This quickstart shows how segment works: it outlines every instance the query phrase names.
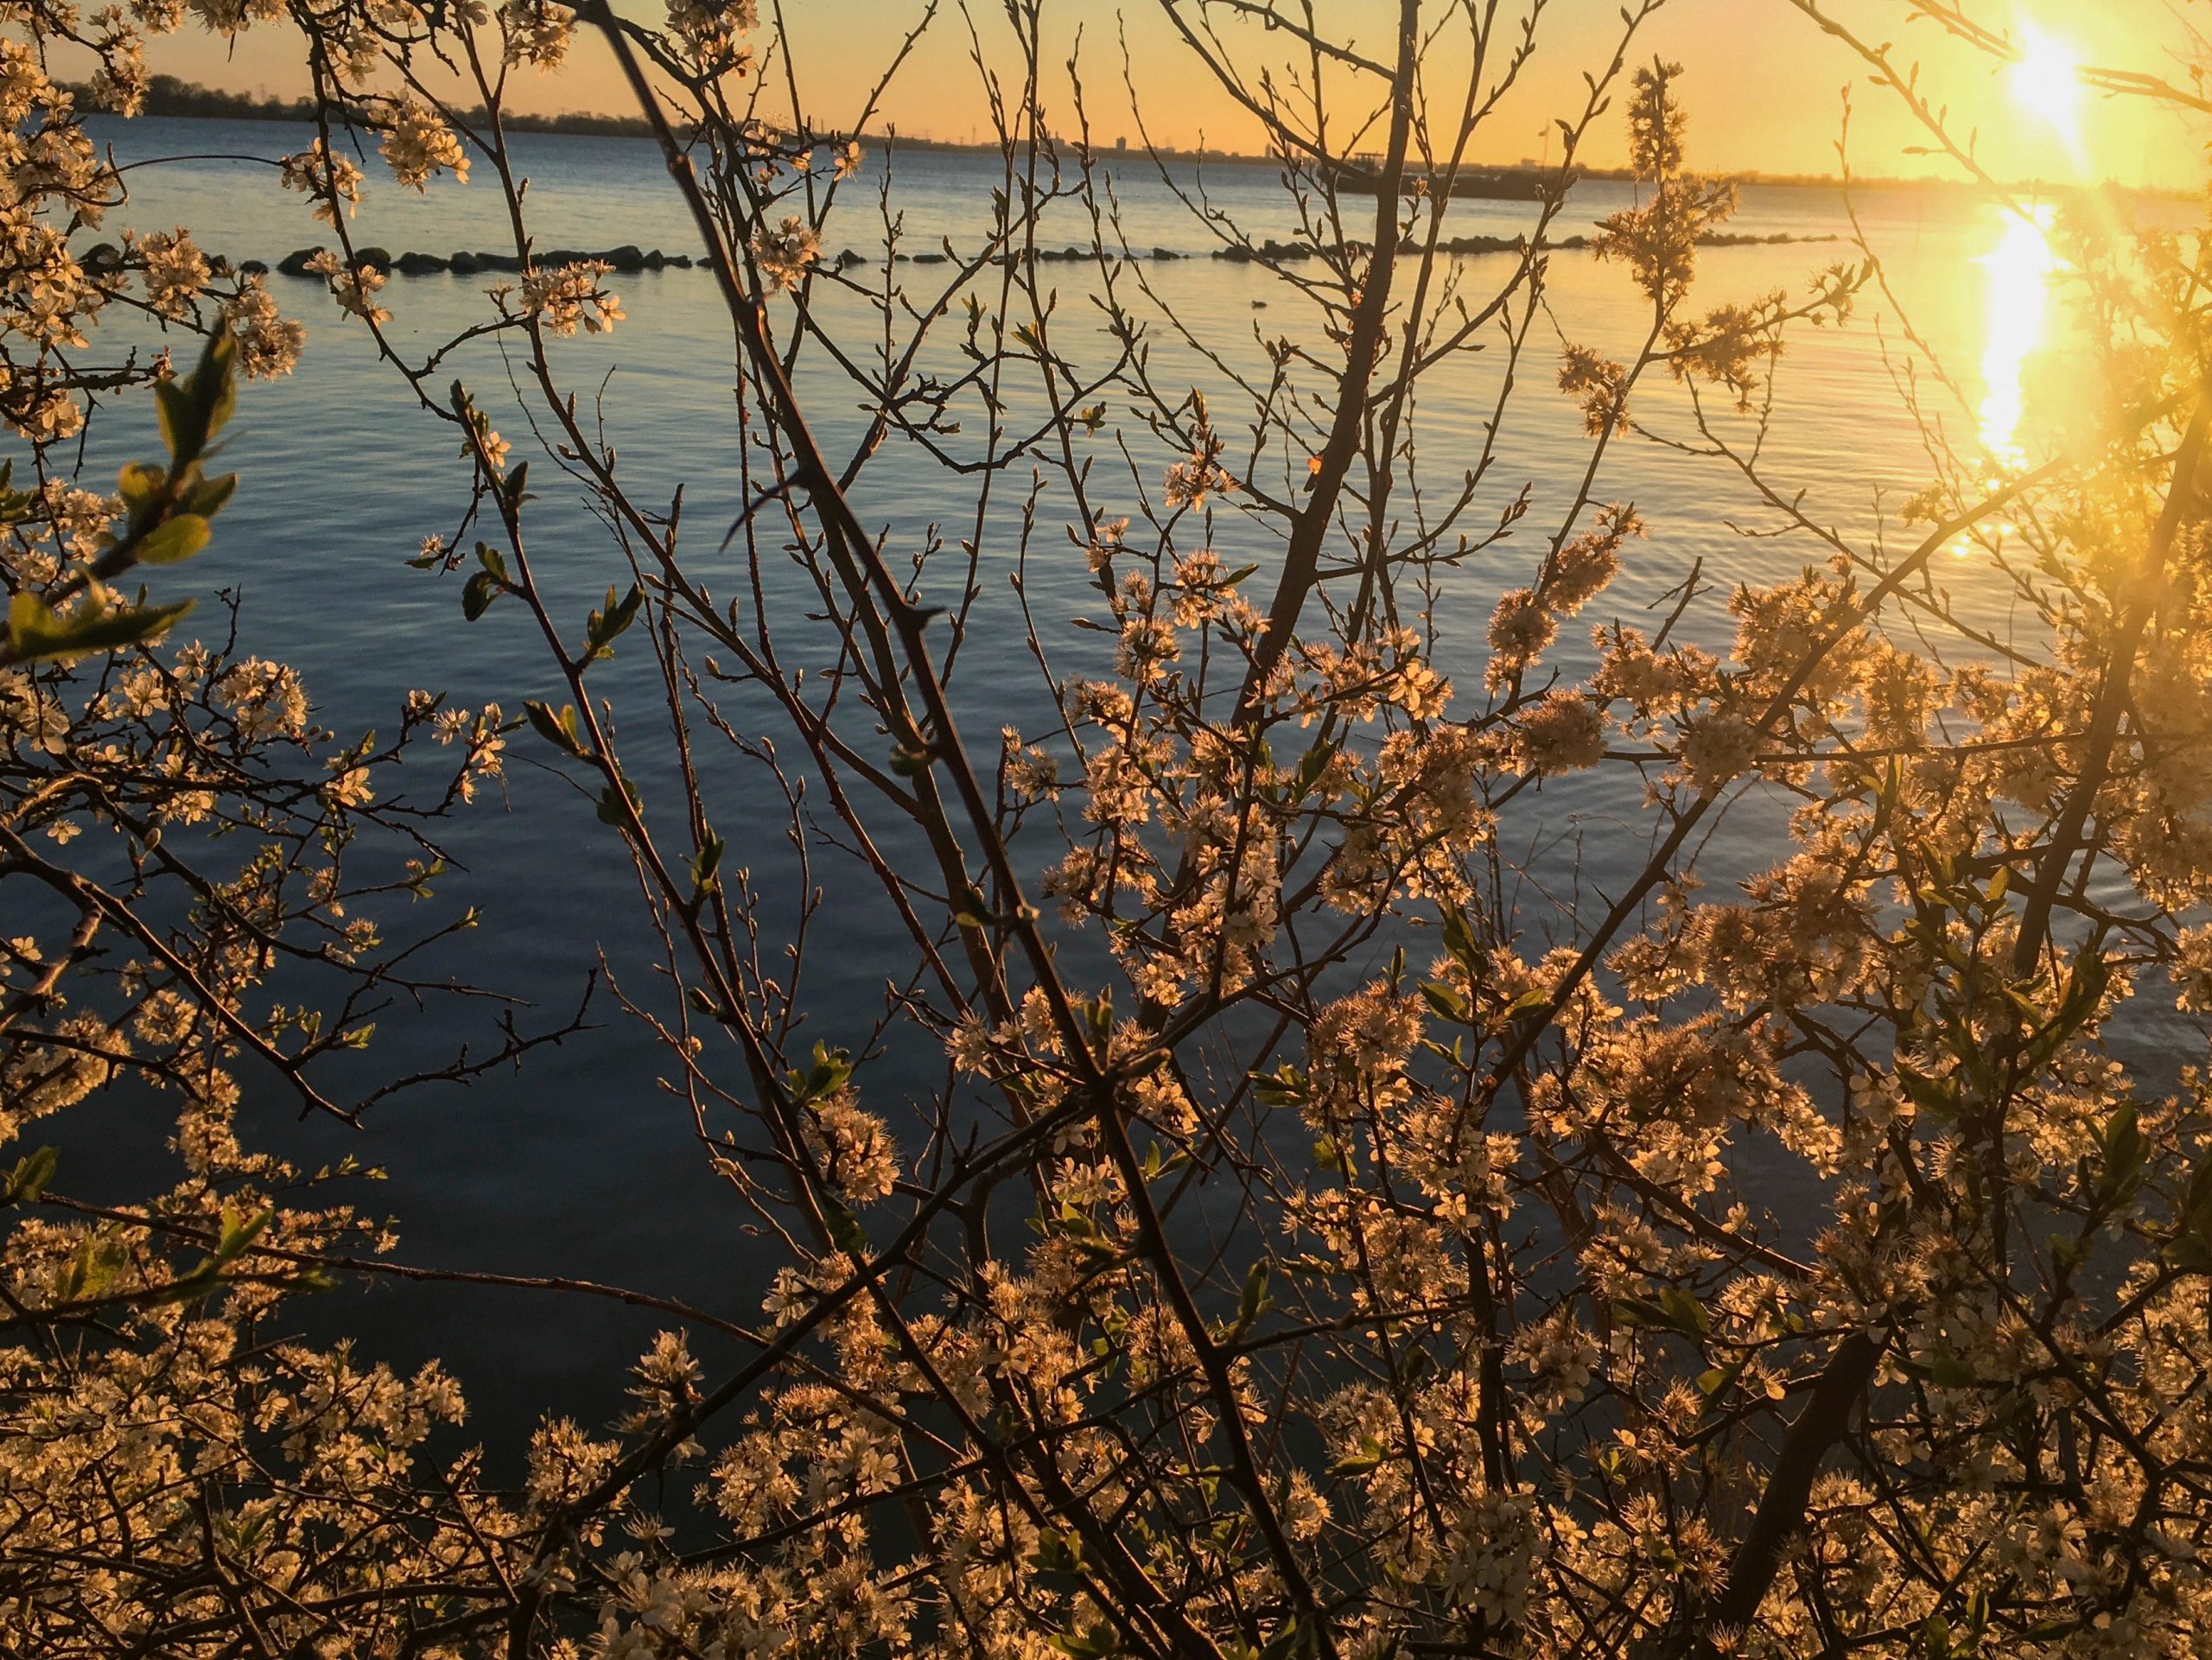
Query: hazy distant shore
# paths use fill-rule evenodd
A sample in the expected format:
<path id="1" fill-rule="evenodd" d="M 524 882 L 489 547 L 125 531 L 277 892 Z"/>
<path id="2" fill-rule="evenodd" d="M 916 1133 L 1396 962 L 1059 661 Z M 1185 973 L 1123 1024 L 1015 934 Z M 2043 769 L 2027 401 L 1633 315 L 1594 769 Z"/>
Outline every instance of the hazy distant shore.
<path id="1" fill-rule="evenodd" d="M 162 75 L 152 77 L 142 114 L 166 118 L 311 123 L 317 118 L 314 101 L 228 92 Z M 502 111 L 499 123 L 506 131 L 604 137 L 651 138 L 654 130 L 642 118 L 577 111 L 548 115 Z M 1185 149 L 1166 147 L 1123 147 L 1118 144 L 1095 146 L 1095 154 L 1213 166 L 1280 167 L 1279 158 L 1216 149 Z M 893 130 L 868 135 L 861 142 L 874 150 L 995 156 L 1002 151 L 997 142 L 963 142 L 906 135 Z M 1970 181 L 1924 177 L 1854 176 L 1849 182 L 1855 190 L 1908 190 L 1978 196 L 1983 187 Z M 1837 175 L 1743 172 L 1731 175 L 1744 183 L 1783 188 L 1842 188 L 1846 181 Z M 2070 194 L 2084 187 L 2023 179 L 2007 183 L 2009 190 L 2045 195 Z M 2101 188 L 2125 196 L 2172 200 L 2190 196 L 2191 192 L 2139 188 L 2109 182 Z M 1508 177 L 1544 175 L 1553 169 L 1524 162 L 1484 164 L 1482 171 Z M 1575 169 L 1578 179 L 1626 182 L 1633 178 L 1626 169 L 1582 167 Z M 486 111 L 478 108 L 458 112 L 460 120 L 474 127 L 487 120 Z M 84 108 L 97 108 L 89 87 L 71 88 Z"/>

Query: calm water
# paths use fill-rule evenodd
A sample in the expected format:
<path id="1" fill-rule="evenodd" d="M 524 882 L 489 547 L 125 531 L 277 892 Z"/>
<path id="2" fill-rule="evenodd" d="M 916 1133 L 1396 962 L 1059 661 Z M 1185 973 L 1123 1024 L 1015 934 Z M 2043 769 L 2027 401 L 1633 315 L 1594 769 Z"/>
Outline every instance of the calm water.
<path id="1" fill-rule="evenodd" d="M 457 584 L 404 569 L 425 532 L 449 531 L 466 496 L 448 429 L 419 416 L 399 380 L 311 283 L 270 279 L 283 305 L 310 325 L 308 355 L 294 378 L 245 394 L 231 451 L 245 484 L 194 580 L 243 591 L 250 646 L 301 665 L 332 727 L 391 726 L 408 688 L 435 687 L 466 703 L 552 695 L 541 643 L 512 605 L 464 626 Z M 742 1212 L 706 1173 L 682 1103 L 659 1089 L 655 1047 L 604 1001 L 600 1027 L 517 1074 L 392 1104 L 362 1134 L 291 1124 L 287 1103 L 269 1099 L 251 1129 L 321 1160 L 350 1147 L 391 1172 L 378 1199 L 401 1218 L 407 1259 L 436 1265 L 594 1276 L 688 1298 L 740 1319 L 757 1312 L 762 1276 Z M 570 1003 L 600 955 L 640 995 L 656 996 L 627 865 L 582 797 L 530 760 L 543 747 L 519 735 L 506 798 L 461 818 L 448 838 L 461 865 L 441 898 L 486 911 L 456 970 L 554 1014 Z M 607 378 L 604 406 L 626 471 L 648 500 L 683 482 L 698 558 L 734 505 L 728 333 L 704 270 L 616 277 L 629 318 L 610 340 L 577 342 L 565 363 L 583 390 Z M 1963 401 L 1934 405 L 1955 436 L 2021 444 L 2010 414 L 2049 354 L 2042 281 L 1978 264 L 2013 234 L 1993 211 L 1954 197 L 1904 192 L 1862 202 L 1863 219 L 1917 327 L 1961 379 Z M 450 1357 L 492 1434 L 538 1402 L 603 1420 L 620 1390 L 612 1365 L 652 1324 L 600 1303 L 382 1287 L 335 1310 L 395 1358 Z M 1859 532 L 1929 474 L 1896 379 L 1901 335 L 1888 302 L 1872 303 L 1850 329 L 1797 335 L 1765 461 L 1821 518 Z M 1746 537 L 1773 519 L 1715 466 L 1632 442 L 1620 448 L 1599 499 L 1633 499 L 1654 529 L 1598 614 L 1637 622 L 1701 559 L 1711 598 L 1684 623 L 1709 645 L 1725 641 L 1726 591 L 1819 557 L 1811 544 Z M 1576 416 L 1549 387 L 1557 341 L 1539 330 L 1487 496 L 1490 514 L 1529 482 L 1537 505 L 1519 539 L 1446 579 L 1440 655 L 1478 686 L 1481 635 L 1494 594 L 1524 579 L 1587 458 Z M 696 248 L 650 147 L 631 141 L 524 137 L 540 246 Z M 302 203 L 250 160 L 201 160 L 133 171 L 134 200 L 112 225 L 191 226 L 204 248 L 270 262 L 320 239 Z M 1644 835 L 1634 791 L 1599 783 L 1523 798 L 1508 834 L 1535 849 L 1551 893 L 1529 894 L 1532 926 L 1554 925 L 1576 892 L 1572 854 L 1589 832 L 1582 890 L 1641 862 Z M 1257 362 L 1256 332 L 1312 335 L 1295 295 L 1257 270 L 1200 260 L 1146 266 L 1152 301 L 1241 367 Z M 885 917 L 863 908 L 818 928 L 805 992 L 815 1037 L 857 1042 L 906 960 Z M 972 742 L 1042 705 L 1031 663 L 1006 644 L 1011 540 L 995 518 L 979 553 L 984 597 L 955 684 Z M 502 246 L 497 198 L 484 186 L 408 193 L 374 185 L 356 235 L 397 251 Z M 974 247 L 995 169 L 980 157 L 904 158 L 891 193 L 909 248 Z M 855 494 L 861 516 L 908 550 L 938 525 L 967 535 L 973 494 L 956 478 L 893 452 L 870 463 Z M 734 769 L 715 783 L 724 834 L 755 872 L 770 939 L 797 906 L 796 859 L 760 780 Z M 532 470 L 546 494 L 532 559 L 582 614 L 627 569 L 541 463 Z M 1099 667 L 1101 639 L 1065 626 L 1096 602 L 1059 528 L 1067 504 L 1047 494 L 1029 591 L 1063 674 Z M 1553 305 L 1567 335 L 1626 355 L 1643 332 L 1623 272 L 1563 253 L 1553 268 Z M 1473 459 L 1496 386 L 1494 364 L 1471 359 L 1426 389 L 1418 425 L 1433 483 Z M 118 156 L 272 156 L 305 146 L 307 133 L 271 124 L 147 121 L 110 129 Z M 1711 302 L 1790 288 L 1851 251 L 1842 244 L 1709 250 L 1701 291 Z M 485 277 L 395 277 L 385 295 L 401 340 L 419 348 L 483 316 Z M 1135 162 L 1114 178 L 1128 243 L 1203 253 L 1213 234 Z M 1831 192 L 1752 189 L 1736 230 L 1821 237 L 1846 228 Z M 1295 232 L 1268 169 L 1222 166 L 1202 180 L 1209 201 L 1265 235 Z M 480 349 L 457 360 L 498 426 L 529 453 L 497 353 Z M 1222 376 L 1160 329 L 1155 378 L 1211 389 L 1225 422 L 1242 419 Z M 454 1040 L 395 1011 L 376 1059 L 391 1071 L 430 1060 Z M 820 386 L 813 414 L 833 455 L 861 429 L 852 391 Z M 1532 220 L 1525 206 L 1464 203 L 1454 233 L 1513 234 Z M 107 423 L 99 467 L 152 446 L 151 420 L 132 410 Z M 882 229 L 870 180 L 829 245 L 877 246 Z M 1215 539 L 1231 563 L 1274 557 L 1264 532 L 1224 513 Z M 127 1147 L 155 1145 L 157 1106 L 131 1103 L 99 1128 Z M 1957 587 L 1986 626 L 2011 626 L 2001 596 L 1965 561 Z M 1716 859 L 1770 851 L 1772 824 L 1724 823 Z M 1570 204 L 1571 232 L 1627 199 L 1622 187 L 1586 186 Z M 1510 267 L 1493 258 L 1459 267 L 1477 297 Z M 1062 266 L 1064 332 L 1081 306 L 1082 267 Z M 814 880 L 852 888 L 852 869 L 817 849 Z M 639 688 L 634 652 L 607 684 Z M 918 294 L 934 272 L 905 267 Z M 639 769 L 650 805 L 657 771 Z"/>

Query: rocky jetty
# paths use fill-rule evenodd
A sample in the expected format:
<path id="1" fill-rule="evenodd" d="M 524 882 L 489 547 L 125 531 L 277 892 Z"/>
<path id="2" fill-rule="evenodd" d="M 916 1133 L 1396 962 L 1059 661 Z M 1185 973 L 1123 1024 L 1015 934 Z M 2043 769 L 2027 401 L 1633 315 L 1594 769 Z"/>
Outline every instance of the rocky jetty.
<path id="1" fill-rule="evenodd" d="M 379 246 L 357 248 L 353 263 L 385 273 L 412 277 L 446 273 L 466 277 L 488 272 L 516 273 L 524 266 L 519 255 L 502 251 L 457 251 L 447 255 L 410 251 L 394 256 Z M 1232 264 L 1277 265 L 1315 259 L 1320 251 L 1308 242 L 1270 240 L 1227 243 L 1202 256 L 1160 246 L 1113 254 L 1116 259 L 1164 263 L 1205 258 Z M 705 258 L 626 245 L 598 251 L 562 248 L 537 253 L 537 264 L 550 267 L 596 261 L 621 274 L 706 265 Z M 1452 256 L 1520 254 L 1526 247 L 1525 239 L 1470 234 L 1439 241 L 1438 251 Z M 1835 236 L 1712 233 L 1699 239 L 1704 245 L 1720 247 L 1836 241 Z M 309 265 L 326 251 L 319 247 L 296 250 L 279 262 L 276 270 L 288 277 L 311 277 Z M 102 242 L 81 257 L 87 270 L 113 270 L 124 263 L 123 252 L 113 245 Z M 1073 245 L 1035 251 L 1039 263 L 1080 263 L 1098 258 L 1096 249 Z M 932 266 L 960 262 L 959 255 L 939 250 L 893 255 L 894 263 Z M 875 263 L 874 258 L 849 247 L 823 263 L 828 269 L 842 272 Z M 1545 252 L 1586 251 L 1592 239 L 1579 232 L 1542 244 Z M 269 267 L 251 259 L 237 266 L 243 272 L 264 273 Z M 1012 264 L 1014 256 L 1000 255 L 991 264 Z M 220 256 L 212 256 L 211 264 L 227 270 Z"/>
<path id="2" fill-rule="evenodd" d="M 353 264 L 409 277 L 448 273 L 467 277 L 484 272 L 520 272 L 524 263 L 516 253 L 496 251 L 457 251 L 445 255 L 410 250 L 395 257 L 381 247 L 363 247 L 353 251 Z M 697 262 L 689 254 L 644 249 L 634 244 L 602 251 L 550 249 L 535 256 L 538 265 L 550 267 L 596 260 L 619 274 L 690 268 Z M 296 250 L 279 262 L 276 270 L 289 277 L 314 276 L 310 265 L 327 250 L 314 247 Z"/>

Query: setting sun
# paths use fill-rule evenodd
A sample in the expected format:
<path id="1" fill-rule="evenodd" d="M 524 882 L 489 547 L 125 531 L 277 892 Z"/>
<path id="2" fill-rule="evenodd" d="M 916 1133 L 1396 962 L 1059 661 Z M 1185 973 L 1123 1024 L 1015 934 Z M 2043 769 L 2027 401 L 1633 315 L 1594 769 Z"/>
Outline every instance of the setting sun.
<path id="1" fill-rule="evenodd" d="M 2023 22 L 2019 55 L 2006 73 L 2012 94 L 2019 104 L 2054 127 L 2070 146 L 2078 146 L 2081 138 L 2080 110 L 2084 90 L 2078 60 L 2064 42 L 2046 34 L 2031 23 Z"/>

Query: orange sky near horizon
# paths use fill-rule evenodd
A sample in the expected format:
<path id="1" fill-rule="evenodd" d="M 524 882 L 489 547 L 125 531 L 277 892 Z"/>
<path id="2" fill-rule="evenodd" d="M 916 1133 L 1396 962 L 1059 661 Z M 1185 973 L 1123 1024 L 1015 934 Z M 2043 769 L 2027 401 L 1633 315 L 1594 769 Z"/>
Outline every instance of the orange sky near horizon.
<path id="1" fill-rule="evenodd" d="M 1912 152 L 1927 137 L 1861 61 L 1822 34 L 1789 0 L 1672 0 L 1636 37 L 1631 63 L 1660 53 L 1687 66 L 1694 164 L 1713 170 L 1834 174 L 1846 85 L 1853 86 L 1851 167 L 1861 175 L 1958 176 L 1955 163 Z M 1920 86 L 1998 176 L 2194 189 L 2207 179 L 2202 124 L 2136 99 L 2084 99 L 2074 141 L 1995 63 L 1909 16 L 1908 0 L 1823 0 L 1827 10 L 1875 41 L 1891 41 L 1900 67 L 1920 66 Z M 1056 130 L 1073 127 L 1076 106 L 1065 65 L 1079 38 L 1090 127 L 1100 143 L 1139 142 L 1140 126 L 1162 144 L 1257 149 L 1261 130 L 1173 33 L 1157 0 L 1046 0 L 1046 114 Z M 1478 162 L 1506 162 L 1557 155 L 1551 120 L 1581 108 L 1584 75 L 1607 64 L 1621 32 L 1619 0 L 1548 0 L 1522 80 L 1481 128 L 1471 149 Z M 928 0 L 783 0 L 800 90 L 817 127 L 846 126 Z M 2174 0 L 1968 0 L 1975 20 L 2003 31 L 2041 33 L 2080 60 L 2184 80 L 2194 42 Z M 912 136 L 957 140 L 988 135 L 988 111 L 963 16 L 948 3 L 886 96 L 880 117 Z M 227 45 L 208 35 L 180 35 L 154 45 L 151 68 L 226 88 L 296 95 L 306 77 L 282 31 L 264 28 Z M 513 106 L 537 112 L 620 111 L 625 96 L 605 52 L 588 41 L 563 71 L 548 77 L 518 70 L 510 90 Z M 1389 51 L 1394 0 L 1316 0 L 1324 25 L 1376 56 Z M 1456 121 L 1463 92 L 1465 53 L 1441 52 L 1426 93 L 1433 119 Z M 1294 64 L 1286 35 L 1224 26 L 1246 71 Z M 1002 73 L 1016 72 L 1013 35 L 995 0 L 971 6 L 987 60 Z M 1599 121 L 1584 159 L 1604 167 L 1623 157 L 1618 114 Z M 1501 0 L 1500 22 L 1526 12 L 1528 0 Z M 766 113 L 786 118 L 790 102 L 778 97 Z M 1134 65 L 1135 107 L 1123 76 Z M 1440 22 L 1458 7 L 1433 3 Z M 1344 86 L 1345 118 L 1357 106 Z"/>

